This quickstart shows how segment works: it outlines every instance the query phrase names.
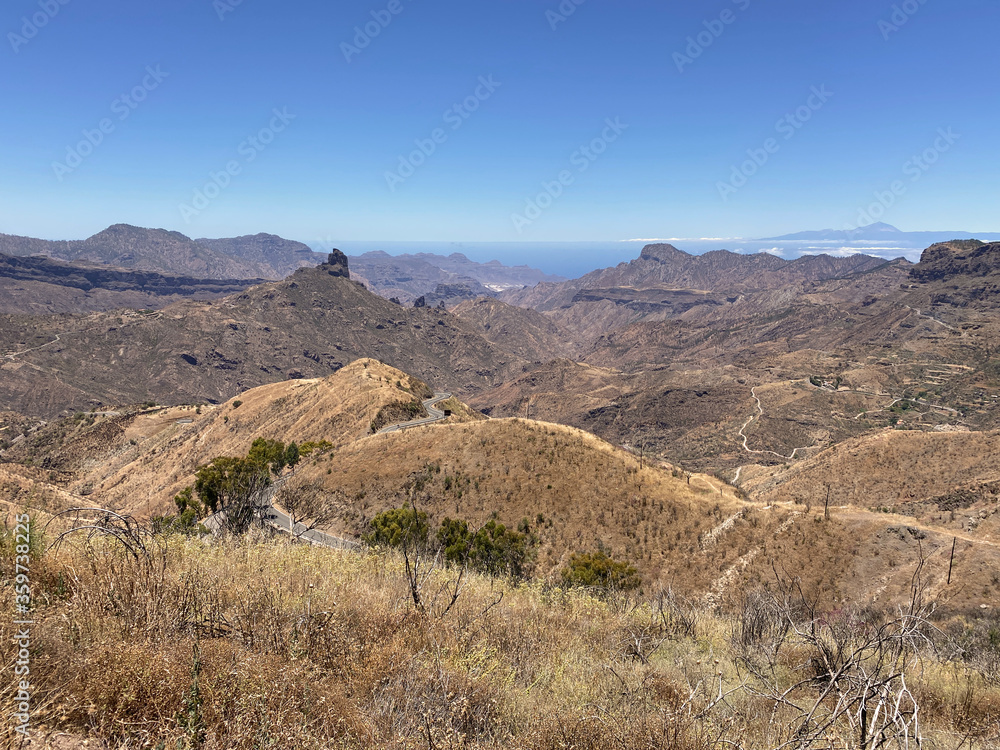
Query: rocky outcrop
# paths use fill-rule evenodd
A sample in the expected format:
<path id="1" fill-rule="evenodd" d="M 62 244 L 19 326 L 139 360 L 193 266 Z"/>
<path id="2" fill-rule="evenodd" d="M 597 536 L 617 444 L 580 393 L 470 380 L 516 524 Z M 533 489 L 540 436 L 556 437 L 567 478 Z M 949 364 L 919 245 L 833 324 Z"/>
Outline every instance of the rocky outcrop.
<path id="1" fill-rule="evenodd" d="M 942 281 L 961 276 L 982 277 L 996 274 L 1000 277 L 1000 243 L 987 244 L 974 240 L 960 240 L 932 245 L 923 252 L 919 263 L 911 270 L 910 275 L 913 280 L 921 282 Z"/>
<path id="2" fill-rule="evenodd" d="M 350 278 L 350 274 L 348 264 L 348 258 L 343 252 L 338 249 L 333 249 L 329 255 L 327 261 L 323 264 L 330 276 Z"/>

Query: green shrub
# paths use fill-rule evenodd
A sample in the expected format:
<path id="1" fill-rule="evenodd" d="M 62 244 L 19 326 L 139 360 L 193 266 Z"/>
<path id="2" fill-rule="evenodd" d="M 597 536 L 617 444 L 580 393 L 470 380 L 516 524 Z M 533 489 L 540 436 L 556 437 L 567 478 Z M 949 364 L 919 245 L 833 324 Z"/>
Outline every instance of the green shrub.
<path id="1" fill-rule="evenodd" d="M 363 541 L 370 546 L 415 548 L 427 546 L 430 530 L 427 513 L 406 507 L 402 507 L 378 513 L 370 523 L 371 532 L 362 536 Z"/>
<path id="2" fill-rule="evenodd" d="M 175 496 L 174 500 L 179 512 L 175 515 L 159 516 L 152 518 L 152 526 L 155 533 L 168 534 L 198 535 L 202 536 L 209 533 L 208 529 L 198 521 L 207 514 L 205 508 L 193 494 L 193 488 L 189 486 Z"/>
<path id="3" fill-rule="evenodd" d="M 626 591 L 637 589 L 642 584 L 637 569 L 627 563 L 616 561 L 602 550 L 594 553 L 573 553 L 568 563 L 562 570 L 561 575 L 564 585 L 569 586 L 595 587 L 604 589 Z"/>
<path id="4" fill-rule="evenodd" d="M 437 540 L 447 562 L 454 564 L 468 564 L 470 568 L 495 577 L 506 575 L 516 578 L 523 578 L 528 575 L 534 547 L 537 541 L 532 535 L 511 530 L 494 519 L 474 533 L 470 531 L 466 521 L 446 518 L 437 532 Z"/>

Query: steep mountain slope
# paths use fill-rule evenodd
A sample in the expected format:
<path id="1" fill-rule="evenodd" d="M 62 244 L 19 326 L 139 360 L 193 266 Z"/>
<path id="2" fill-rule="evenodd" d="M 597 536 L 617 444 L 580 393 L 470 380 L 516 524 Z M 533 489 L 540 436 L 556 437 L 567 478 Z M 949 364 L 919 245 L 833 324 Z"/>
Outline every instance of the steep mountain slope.
<path id="1" fill-rule="evenodd" d="M 210 299 L 243 290 L 264 280 L 222 280 L 135 271 L 81 262 L 67 263 L 40 257 L 19 257 L 0 254 L 0 313 L 36 315 L 52 313 L 87 312 L 127 307 L 145 309 L 160 308 L 184 298 Z"/>
<path id="2" fill-rule="evenodd" d="M 731 367 L 674 372 L 663 368 L 626 372 L 610 367 L 598 367 L 563 359 L 539 365 L 497 387 L 469 397 L 470 403 L 492 417 L 530 416 L 587 430 L 616 445 L 627 445 L 648 455 L 658 455 L 693 470 L 710 471 L 740 457 L 739 443 L 734 439 L 741 420 L 752 412 L 753 399 L 743 373 Z"/>
<path id="3" fill-rule="evenodd" d="M 698 290 L 726 292 L 776 288 L 804 281 L 816 281 L 871 270 L 887 262 L 883 259 L 860 255 L 838 258 L 822 255 L 801 257 L 791 262 L 767 253 L 745 255 L 722 250 L 692 256 L 668 244 L 654 244 L 644 247 L 638 259 L 610 268 L 598 270 L 577 279 L 555 285 L 547 284 L 528 290 L 508 293 L 502 298 L 509 303 L 545 311 L 565 305 L 579 290 L 617 288 L 647 289 L 652 288 Z"/>
<path id="4" fill-rule="evenodd" d="M 638 259 L 611 268 L 595 271 L 580 278 L 559 284 L 540 284 L 534 288 L 504 293 L 501 298 L 510 304 L 532 308 L 547 314 L 559 325 L 584 341 L 591 342 L 601 335 L 630 324 L 678 319 L 694 309 L 694 316 L 712 315 L 716 309 L 739 302 L 752 295 L 778 294 L 787 299 L 811 285 L 838 278 L 871 273 L 885 266 L 899 264 L 868 256 L 832 257 L 824 255 L 804 256 L 791 262 L 766 253 L 745 255 L 722 250 L 694 256 L 666 244 L 645 246 Z"/>
<path id="5" fill-rule="evenodd" d="M 22 462 L 29 457 L 33 465 L 64 473 L 70 489 L 91 493 L 89 501 L 105 507 L 146 515 L 171 512 L 173 495 L 194 481 L 194 469 L 220 455 L 243 456 L 257 437 L 290 442 L 327 441 L 338 449 L 370 433 L 370 426 L 382 409 L 416 402 L 431 395 L 429 387 L 420 380 L 374 360 L 358 360 L 328 377 L 285 381 L 254 388 L 222 405 L 149 410 L 102 417 L 92 426 L 77 427 L 80 421 L 50 425 L 7 453 L 3 460 Z"/>
<path id="6" fill-rule="evenodd" d="M 996 429 L 1000 424 L 1000 364 L 995 355 L 1000 335 L 1000 308 L 993 293 L 991 245 L 963 244 L 929 250 L 918 266 L 897 260 L 842 277 L 730 294 L 626 288 L 576 290 L 568 308 L 555 308 L 545 315 L 568 328 L 593 335 L 591 346 L 576 356 L 594 369 L 586 372 L 557 362 L 537 367 L 496 389 L 473 396 L 474 404 L 494 415 L 522 415 L 530 398 L 533 415 L 589 429 L 614 442 L 644 442 L 673 461 L 704 470 L 731 468 L 763 459 L 744 448 L 740 427 L 753 416 L 751 449 L 767 451 L 770 463 L 793 454 L 797 461 L 832 443 L 897 424 L 908 429 L 933 430 L 941 428 Z M 765 386 L 762 417 L 749 389 Z M 592 381 L 594 372 L 603 373 L 598 387 Z M 603 325 L 612 329 L 595 336 Z"/>
<path id="7" fill-rule="evenodd" d="M 923 286 L 912 298 L 923 297 L 931 305 L 942 305 L 957 308 L 971 308 L 970 312 L 979 309 L 992 311 L 997 309 L 1000 290 L 1000 243 L 987 244 L 976 240 L 965 240 L 933 245 L 925 250 L 920 261 L 911 271 L 911 279 Z"/>
<path id="8" fill-rule="evenodd" d="M 271 273 L 264 277 L 281 279 L 303 267 L 315 266 L 322 262 L 325 256 L 315 252 L 303 243 L 282 238 L 272 234 L 260 233 L 259 234 L 219 239 L 197 239 L 198 243 L 227 256 L 238 259 L 247 264 L 271 269 Z"/>
<path id="9" fill-rule="evenodd" d="M 0 368 L 0 405 L 25 414 L 54 415 L 66 409 L 90 408 L 94 403 L 125 404 L 150 400 L 170 404 L 224 401 L 245 389 L 289 378 L 327 376 L 357 358 L 372 357 L 401 366 L 439 387 L 468 393 L 495 384 L 522 367 L 522 361 L 481 337 L 470 325 L 442 310 L 403 308 L 373 294 L 344 276 L 342 266 L 325 265 L 298 271 L 286 281 L 261 285 L 215 302 L 182 302 L 151 315 L 126 318 L 111 314 L 55 319 L 10 318 L 0 340 L 7 354 Z"/>
<path id="10" fill-rule="evenodd" d="M 502 348 L 530 361 L 544 362 L 557 358 L 571 356 L 577 349 L 571 338 L 547 317 L 533 310 L 514 307 L 490 297 L 464 301 L 451 310 L 455 316 L 473 325 L 486 338 Z"/>

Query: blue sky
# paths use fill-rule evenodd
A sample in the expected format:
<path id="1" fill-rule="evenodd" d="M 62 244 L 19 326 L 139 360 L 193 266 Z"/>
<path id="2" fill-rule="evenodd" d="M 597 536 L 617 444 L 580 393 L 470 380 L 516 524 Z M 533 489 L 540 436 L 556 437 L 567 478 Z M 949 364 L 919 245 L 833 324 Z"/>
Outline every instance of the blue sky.
<path id="1" fill-rule="evenodd" d="M 237 0 L 9 0 L 0 14 L 0 98 L 0 231 L 56 239 L 85 237 L 115 222 L 174 229 L 194 237 L 270 232 L 309 242 L 350 240 L 528 242 L 687 237 L 760 237 L 801 230 L 854 225 L 875 202 L 881 205 L 878 218 L 908 230 L 997 230 L 1000 106 L 995 35 L 1000 17 L 998 0 L 841 0 L 835 3 L 740 0 L 683 3 L 517 0 L 489 3 L 448 0 L 343 0 L 337 2 Z"/>

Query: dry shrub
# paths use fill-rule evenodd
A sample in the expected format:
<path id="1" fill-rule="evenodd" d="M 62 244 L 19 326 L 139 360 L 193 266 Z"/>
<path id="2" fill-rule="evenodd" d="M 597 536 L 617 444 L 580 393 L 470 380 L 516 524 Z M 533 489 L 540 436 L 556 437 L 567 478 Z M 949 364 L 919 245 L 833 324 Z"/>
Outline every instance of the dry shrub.
<path id="1" fill-rule="evenodd" d="M 743 649 L 760 651 L 780 631 L 768 600 L 759 597 L 731 616 L 700 610 L 670 594 L 608 601 L 583 592 L 469 576 L 455 605 L 444 617 L 414 610 L 401 559 L 391 554 L 357 554 L 259 538 L 210 543 L 172 538 L 152 565 L 115 551 L 114 545 L 68 548 L 40 560 L 33 662 L 36 722 L 105 740 L 115 750 L 149 747 L 254 750 L 263 748 L 432 750 L 569 749 L 586 750 L 770 748 L 795 738 L 794 710 L 778 706 L 768 689 L 780 691 L 802 680 L 787 700 L 806 705 L 819 698 L 823 685 L 807 668 L 819 648 L 806 631 L 789 637 L 765 669 L 747 672 Z M 929 651 L 909 682 L 920 706 L 926 738 L 936 731 L 969 733 L 976 747 L 987 747 L 987 727 L 996 721 L 1000 695 L 976 677 L 931 679 L 946 667 Z M 827 615 L 816 623 L 847 644 L 867 635 L 871 623 L 855 616 L 833 621 Z M 12 624 L 0 618 L 0 638 L 10 640 Z M 429 587 L 449 580 L 449 571 L 436 571 Z M 849 736 L 849 727 L 838 723 L 828 736 Z M 11 607 L 11 589 L 5 588 L 0 606 Z M 4 685 L 0 700 L 12 697 Z"/>
<path id="2" fill-rule="evenodd" d="M 941 668 L 913 688 L 914 696 L 923 711 L 939 725 L 972 739 L 1000 741 L 1000 691 L 985 684 L 979 676 L 955 665 L 949 669 Z"/>

